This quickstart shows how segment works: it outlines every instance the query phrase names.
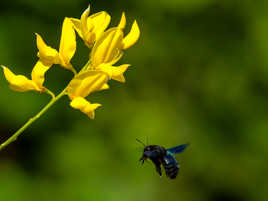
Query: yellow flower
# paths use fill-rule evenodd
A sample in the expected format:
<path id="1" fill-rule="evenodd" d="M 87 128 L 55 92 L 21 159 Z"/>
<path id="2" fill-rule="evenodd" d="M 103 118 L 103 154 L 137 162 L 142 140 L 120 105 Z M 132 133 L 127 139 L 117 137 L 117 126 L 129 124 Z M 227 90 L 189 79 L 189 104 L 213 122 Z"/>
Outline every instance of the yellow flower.
<path id="1" fill-rule="evenodd" d="M 125 83 L 125 79 L 123 75 L 123 74 L 127 69 L 130 65 L 129 64 L 125 64 L 118 66 L 111 66 L 113 65 L 103 63 L 98 66 L 98 69 L 102 71 L 107 73 L 111 79 L 121 82 Z"/>
<path id="2" fill-rule="evenodd" d="M 108 13 L 104 11 L 96 13 L 90 16 L 89 15 L 90 11 L 90 7 L 88 7 L 82 14 L 80 19 L 72 18 L 71 19 L 74 25 L 74 27 L 78 34 L 84 41 L 85 44 L 89 47 L 93 46 L 92 45 L 100 36 L 108 26 L 110 22 L 111 17 Z"/>
<path id="3" fill-rule="evenodd" d="M 46 72 L 50 67 L 51 66 L 46 66 L 44 63 L 39 60 L 34 67 L 31 73 L 31 74 L 32 81 L 34 81 L 40 90 L 41 91 L 45 90 L 44 89 L 44 88 L 43 84 L 45 80 L 45 76 L 44 78 Z"/>
<path id="4" fill-rule="evenodd" d="M 15 91 L 23 92 L 32 90 L 40 92 L 44 92 L 45 88 L 43 85 L 45 72 L 49 69 L 50 66 L 48 66 L 44 65 L 41 61 L 38 61 L 34 67 L 31 74 L 31 80 L 26 77 L 22 75 L 16 75 L 10 70 L 7 67 L 3 66 L 2 66 L 4 73 L 5 77 L 9 83 L 10 84 L 10 88 Z"/>
<path id="5" fill-rule="evenodd" d="M 76 109 L 78 109 L 82 112 L 86 114 L 90 119 L 94 119 L 95 117 L 95 109 L 96 109 L 102 105 L 100 104 L 92 104 L 88 101 L 85 99 L 81 97 L 76 97 L 78 98 L 73 99 L 70 104 L 70 106 Z"/>
<path id="6" fill-rule="evenodd" d="M 99 104 L 92 104 L 85 99 L 88 95 L 95 91 L 98 91 L 103 90 L 109 88 L 107 84 L 108 79 L 108 75 L 104 72 L 100 71 L 87 71 L 80 73 L 72 80 L 68 86 L 67 93 L 70 99 L 72 100 L 70 104 L 73 108 L 78 109 L 89 116 L 92 120 L 94 118 L 95 114 L 94 112 L 96 108 L 97 108 L 101 105 Z"/>
<path id="7" fill-rule="evenodd" d="M 95 91 L 98 91 L 109 88 L 108 87 L 107 83 L 108 79 L 108 74 L 104 72 L 100 71 L 87 71 L 80 73 L 69 83 L 67 92 L 70 99 L 74 99 L 76 97 L 86 97 L 90 94 Z"/>
<path id="8" fill-rule="evenodd" d="M 72 68 L 70 61 L 74 54 L 76 50 L 76 43 L 75 32 L 73 28 L 73 24 L 70 19 L 66 17 L 63 22 L 61 38 L 60 43 L 59 52 L 55 49 L 47 45 L 39 34 L 36 34 L 37 38 L 37 47 L 39 51 L 37 55 L 43 63 L 47 65 L 58 64 L 66 68 Z"/>
<path id="9" fill-rule="evenodd" d="M 136 43 L 140 35 L 140 31 L 136 21 L 133 23 L 130 31 L 124 38 L 124 35 L 123 30 L 126 24 L 126 20 L 125 15 L 123 12 L 119 25 L 117 27 L 111 28 L 109 29 L 101 35 L 94 45 L 90 57 L 91 55 L 91 63 L 92 67 L 96 69 L 100 64 L 105 63 L 115 64 L 121 57 L 122 55 L 122 50 L 124 50 L 130 47 Z"/>

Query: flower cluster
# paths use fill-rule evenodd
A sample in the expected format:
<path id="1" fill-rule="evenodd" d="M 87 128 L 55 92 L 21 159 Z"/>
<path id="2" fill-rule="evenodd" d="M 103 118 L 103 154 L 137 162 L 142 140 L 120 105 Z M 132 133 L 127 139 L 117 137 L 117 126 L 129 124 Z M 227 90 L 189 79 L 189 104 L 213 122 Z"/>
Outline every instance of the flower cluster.
<path id="1" fill-rule="evenodd" d="M 71 99 L 70 106 L 81 111 L 89 116 L 92 120 L 95 115 L 94 110 L 102 105 L 95 103 L 90 103 L 86 98 L 90 93 L 110 88 L 107 82 L 111 79 L 121 82 L 125 82 L 124 73 L 130 65 L 126 64 L 115 66 L 115 64 L 123 56 L 123 51 L 135 44 L 140 36 L 140 31 L 136 21 L 132 25 L 131 29 L 126 36 L 123 31 L 126 24 L 126 18 L 123 12 L 118 26 L 107 29 L 109 25 L 111 17 L 107 12 L 103 11 L 90 15 L 90 8 L 87 8 L 82 14 L 80 19 L 66 17 L 63 22 L 59 50 L 53 48 L 46 44 L 42 37 L 36 33 L 36 40 L 38 51 L 37 55 L 39 59 L 31 71 L 31 80 L 22 75 L 15 75 L 9 68 L 2 66 L 5 77 L 9 83 L 11 89 L 21 92 L 30 91 L 37 91 L 41 93 L 45 92 L 51 94 L 55 98 L 54 94 L 43 85 L 45 80 L 45 74 L 54 64 L 58 64 L 64 68 L 74 72 L 74 77 L 63 91 Z M 78 73 L 70 62 L 76 51 L 76 33 L 81 37 L 87 47 L 91 49 L 89 56 L 89 60 L 85 66 Z"/>

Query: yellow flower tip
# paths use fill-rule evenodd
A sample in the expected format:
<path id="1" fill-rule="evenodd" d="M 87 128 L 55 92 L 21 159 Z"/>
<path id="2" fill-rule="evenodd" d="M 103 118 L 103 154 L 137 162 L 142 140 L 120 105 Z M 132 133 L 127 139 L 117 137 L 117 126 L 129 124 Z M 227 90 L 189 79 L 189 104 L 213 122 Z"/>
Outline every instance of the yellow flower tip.
<path id="1" fill-rule="evenodd" d="M 116 68 L 113 73 L 112 79 L 120 82 L 125 83 L 125 79 L 124 75 L 123 75 L 126 70 L 127 70 L 130 65 L 128 64 L 123 64 L 125 65 L 121 65 L 117 67 L 114 68 Z"/>
<path id="2" fill-rule="evenodd" d="M 5 66 L 1 65 L 2 68 L 6 79 L 9 80 L 6 78 L 9 78 L 13 76 L 15 74 L 11 73 L 13 72 L 11 71 Z"/>
<path id="3" fill-rule="evenodd" d="M 58 51 L 55 49 L 47 45 L 42 38 L 38 33 L 35 33 L 36 37 L 37 49 L 38 47 L 39 53 L 38 51 L 37 55 L 43 63 L 49 64 L 58 63 L 56 62 L 58 59 Z"/>
<path id="4" fill-rule="evenodd" d="M 24 76 L 22 75 L 15 75 L 11 70 L 4 66 L 2 66 L 6 80 L 9 82 L 10 86 L 11 89 L 15 91 L 22 92 L 28 91 L 32 90 L 41 92 L 43 90 L 39 88 L 34 81 L 30 80 Z"/>
<path id="5" fill-rule="evenodd" d="M 138 40 L 140 36 L 140 30 L 138 25 L 135 19 L 134 23 L 133 23 L 130 31 L 124 38 L 122 42 L 122 49 L 127 49 L 135 44 Z"/>
<path id="6" fill-rule="evenodd" d="M 88 111 L 88 116 L 90 119 L 94 119 L 95 117 L 95 111 L 99 106 L 100 108 L 101 104 L 91 104 L 88 109 L 89 113 Z"/>
<path id="7" fill-rule="evenodd" d="M 81 23 L 81 27 L 82 31 L 84 34 L 88 32 L 87 21 L 90 11 L 90 5 L 82 14 L 80 19 Z"/>
<path id="8" fill-rule="evenodd" d="M 99 106 L 100 108 L 101 104 L 96 104 L 98 103 L 92 104 L 88 101 L 85 99 L 81 97 L 77 97 L 75 98 L 71 101 L 70 106 L 76 109 L 78 109 L 82 112 L 86 114 L 90 119 L 94 119 L 95 117 L 95 111 Z"/>
<path id="9" fill-rule="evenodd" d="M 110 88 L 108 84 L 106 83 L 104 84 L 103 84 L 101 88 L 98 90 L 105 90 Z"/>
<path id="10" fill-rule="evenodd" d="M 44 41 L 41 36 L 37 33 L 35 33 L 36 37 L 36 42 L 38 50 L 42 49 L 44 45 L 46 45 Z"/>
<path id="11" fill-rule="evenodd" d="M 43 48 L 43 46 L 47 46 L 46 45 L 44 41 L 41 36 L 37 33 L 35 33 L 36 37 L 37 48 L 39 49 L 39 50 Z"/>
<path id="12" fill-rule="evenodd" d="M 111 79 L 124 83 L 125 81 L 124 75 L 123 75 L 124 73 L 130 65 L 128 64 L 124 64 L 117 67 L 109 65 L 110 64 L 102 64 L 98 66 L 98 70 L 99 69 L 104 72 L 108 74 L 110 79 Z"/>
<path id="13" fill-rule="evenodd" d="M 123 29 L 125 28 L 126 24 L 126 19 L 125 14 L 123 11 L 120 22 L 119 23 L 118 28 Z"/>
<path id="14" fill-rule="evenodd" d="M 83 19 L 86 19 L 88 16 L 90 12 L 90 3 L 86 10 L 82 13 L 81 17 L 81 21 Z"/>
<path id="15" fill-rule="evenodd" d="M 81 33 L 81 24 L 80 19 L 72 18 L 70 18 L 71 22 L 72 22 L 75 29 L 80 36 Z"/>

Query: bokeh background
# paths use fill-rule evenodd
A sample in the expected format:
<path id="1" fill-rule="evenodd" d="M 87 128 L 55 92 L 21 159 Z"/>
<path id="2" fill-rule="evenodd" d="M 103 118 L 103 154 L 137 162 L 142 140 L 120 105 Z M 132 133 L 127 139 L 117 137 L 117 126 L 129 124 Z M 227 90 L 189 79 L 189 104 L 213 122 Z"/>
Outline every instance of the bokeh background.
<path id="1" fill-rule="evenodd" d="M 9 67 L 15 72 L 29 76 L 32 68 L 37 60 L 36 53 L 35 32 L 41 34 L 46 42 L 52 46 L 58 48 L 61 31 L 61 24 L 65 16 L 78 18 L 90 2 L 92 6 L 92 13 L 104 10 L 110 13 L 113 26 L 119 22 L 122 10 L 127 13 L 127 32 L 135 18 L 141 29 L 141 38 L 135 46 L 127 50 L 119 64 L 128 63 L 133 64 L 126 73 L 127 82 L 123 84 L 111 81 L 111 89 L 90 95 L 90 99 L 104 105 L 96 111 L 96 120 L 89 120 L 86 115 L 70 107 L 68 98 L 64 97 L 28 129 L 24 133 L 18 140 L 0 153 L 0 201 L 27 201 L 31 200 L 48 201 L 54 200 L 65 201 L 172 201 L 176 200 L 193 201 L 267 201 L 268 178 L 267 174 L 268 162 L 268 96 L 268 4 L 263 1 L 171 0 L 110 1 L 62 0 L 13 0 L 0 2 L 0 63 Z M 0 79 L 0 141 L 5 140 L 43 107 L 49 101 L 49 97 L 32 92 L 22 93 L 11 91 L 1 72 Z M 159 178 L 151 162 L 141 166 L 138 160 L 142 152 L 142 146 L 135 141 L 136 137 L 145 142 L 147 137 L 150 144 L 159 144 L 169 148 L 190 141 L 190 147 L 177 158 L 181 165 L 180 175 L 174 180 Z M 46 86 L 55 92 L 59 92 L 71 78 L 72 74 L 56 65 L 46 75 Z M 78 50 L 72 62 L 78 68 L 87 62 L 88 50 L 78 38 Z"/>

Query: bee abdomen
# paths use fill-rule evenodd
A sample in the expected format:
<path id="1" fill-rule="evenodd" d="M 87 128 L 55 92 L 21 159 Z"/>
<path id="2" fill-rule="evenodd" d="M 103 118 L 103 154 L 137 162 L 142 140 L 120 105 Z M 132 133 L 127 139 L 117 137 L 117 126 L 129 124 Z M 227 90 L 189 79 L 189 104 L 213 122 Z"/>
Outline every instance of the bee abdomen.
<path id="1" fill-rule="evenodd" d="M 178 173 L 179 168 L 178 165 L 175 165 L 171 164 L 169 165 L 164 165 L 165 171 L 167 176 L 172 179 L 176 178 L 176 177 Z"/>
<path id="2" fill-rule="evenodd" d="M 163 159 L 162 163 L 165 170 L 166 175 L 170 178 L 172 179 L 176 178 L 177 174 L 178 176 L 179 167 L 180 167 L 178 163 L 175 158 L 171 155 L 166 155 Z"/>

